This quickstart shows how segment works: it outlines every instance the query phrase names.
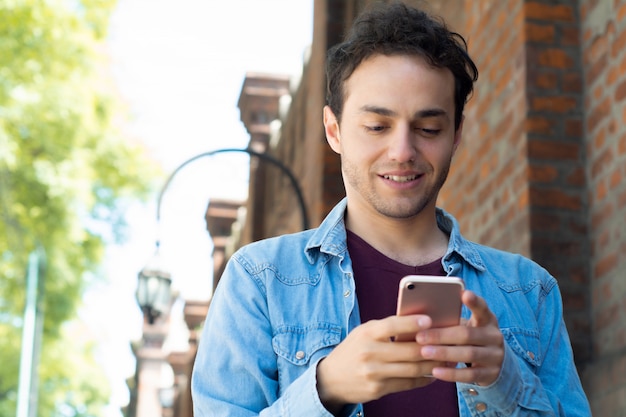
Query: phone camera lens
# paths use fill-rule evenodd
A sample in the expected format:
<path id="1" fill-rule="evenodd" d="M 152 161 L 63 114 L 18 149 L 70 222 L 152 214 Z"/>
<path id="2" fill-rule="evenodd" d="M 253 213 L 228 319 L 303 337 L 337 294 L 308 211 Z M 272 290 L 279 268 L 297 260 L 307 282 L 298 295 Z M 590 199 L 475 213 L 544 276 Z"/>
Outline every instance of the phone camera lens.
<path id="1" fill-rule="evenodd" d="M 410 284 L 406 287 L 410 290 L 412 290 L 416 287 L 415 286 L 414 284 Z"/>

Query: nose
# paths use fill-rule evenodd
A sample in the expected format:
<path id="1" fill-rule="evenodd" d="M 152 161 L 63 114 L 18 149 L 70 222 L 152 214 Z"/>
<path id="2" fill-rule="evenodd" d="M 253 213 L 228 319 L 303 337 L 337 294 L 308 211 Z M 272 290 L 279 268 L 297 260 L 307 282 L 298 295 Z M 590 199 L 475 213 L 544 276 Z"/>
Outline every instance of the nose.
<path id="1" fill-rule="evenodd" d="M 388 156 L 390 159 L 399 163 L 410 162 L 415 161 L 417 152 L 416 140 L 410 127 L 411 126 L 398 126 L 390 137 L 389 135 L 388 152 Z"/>

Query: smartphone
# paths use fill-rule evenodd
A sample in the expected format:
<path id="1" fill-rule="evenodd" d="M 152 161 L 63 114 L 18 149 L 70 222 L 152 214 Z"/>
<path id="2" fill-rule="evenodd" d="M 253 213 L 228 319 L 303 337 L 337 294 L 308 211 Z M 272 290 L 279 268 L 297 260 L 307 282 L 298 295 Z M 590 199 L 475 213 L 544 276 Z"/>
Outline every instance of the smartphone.
<path id="1" fill-rule="evenodd" d="M 464 282 L 459 277 L 438 276 L 410 275 L 405 277 L 400 281 L 397 305 L 397 315 L 422 314 L 430 316 L 433 322 L 432 327 L 436 328 L 453 326 L 459 324 L 462 305 L 461 296 L 464 289 Z M 400 341 L 408 341 L 416 339 L 414 334 L 397 335 L 393 340 Z"/>

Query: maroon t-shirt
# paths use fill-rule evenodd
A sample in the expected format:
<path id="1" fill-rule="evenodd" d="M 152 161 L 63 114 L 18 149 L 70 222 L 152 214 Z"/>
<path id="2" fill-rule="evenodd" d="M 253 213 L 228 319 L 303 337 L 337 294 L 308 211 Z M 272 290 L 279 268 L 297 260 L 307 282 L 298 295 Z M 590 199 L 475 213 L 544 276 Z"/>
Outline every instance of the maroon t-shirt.
<path id="1" fill-rule="evenodd" d="M 418 266 L 410 266 L 402 264 L 383 255 L 354 233 L 348 231 L 348 249 L 352 262 L 356 286 L 356 291 L 359 307 L 362 322 L 387 317 L 396 313 L 396 307 L 399 283 L 402 277 L 406 275 L 445 275 L 440 259 L 426 265 Z M 456 387 L 455 383 L 438 380 L 424 387 L 388 395 L 376 400 L 363 404 L 366 417 L 401 417 L 405 416 L 426 417 L 430 416 L 443 417 L 459 417 Z"/>

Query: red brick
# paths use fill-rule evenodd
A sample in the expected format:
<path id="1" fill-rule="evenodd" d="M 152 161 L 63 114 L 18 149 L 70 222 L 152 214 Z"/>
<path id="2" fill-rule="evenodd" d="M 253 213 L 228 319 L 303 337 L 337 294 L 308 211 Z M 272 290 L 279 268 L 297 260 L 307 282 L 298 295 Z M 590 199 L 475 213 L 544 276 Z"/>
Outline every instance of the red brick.
<path id="1" fill-rule="evenodd" d="M 596 188 L 595 193 L 594 200 L 601 201 L 605 199 L 607 195 L 607 188 L 604 182 L 600 181 L 595 188 Z"/>
<path id="2" fill-rule="evenodd" d="M 592 85 L 597 82 L 601 82 L 600 77 L 605 74 L 608 64 L 608 60 L 607 56 L 602 56 L 589 67 L 588 66 L 586 77 L 585 75 L 587 85 Z"/>
<path id="3" fill-rule="evenodd" d="M 612 85 L 616 83 L 621 78 L 622 74 L 620 70 L 620 66 L 613 65 L 609 67 L 607 74 L 606 84 L 608 85 Z"/>
<path id="4" fill-rule="evenodd" d="M 561 49 L 550 48 L 543 51 L 538 54 L 538 60 L 540 65 L 548 68 L 565 69 L 573 68 L 574 62 L 567 52 Z"/>
<path id="5" fill-rule="evenodd" d="M 530 191 L 530 199 L 533 205 L 533 206 L 549 208 L 555 208 L 576 211 L 581 210 L 582 204 L 580 197 L 576 195 L 572 195 L 567 193 L 561 189 L 555 188 L 542 189 L 534 187 L 532 187 Z"/>
<path id="6" fill-rule="evenodd" d="M 532 78 L 531 84 L 538 88 L 546 90 L 553 90 L 557 88 L 558 84 L 558 79 L 557 75 L 553 72 L 545 73 L 536 73 Z"/>
<path id="7" fill-rule="evenodd" d="M 561 33 L 561 44 L 565 46 L 580 46 L 580 32 L 578 26 L 573 26 L 571 27 L 563 27 L 560 29 Z"/>
<path id="8" fill-rule="evenodd" d="M 582 137 L 584 129 L 583 122 L 579 119 L 567 119 L 565 122 L 565 133 L 567 137 L 571 137 L 575 138 Z"/>
<path id="9" fill-rule="evenodd" d="M 529 1 L 525 3 L 524 10 L 527 18 L 539 20 L 556 21 L 573 22 L 575 19 L 575 12 L 573 7 L 564 5 L 549 5 L 538 2 Z"/>
<path id="10" fill-rule="evenodd" d="M 607 129 L 609 134 L 609 136 L 613 137 L 617 131 L 617 125 L 614 119 L 610 117 Z"/>
<path id="11" fill-rule="evenodd" d="M 619 207 L 626 207 L 626 189 L 624 192 L 620 193 L 617 199 Z M 625 248 L 621 251 L 624 253 L 626 253 L 626 248 Z"/>
<path id="12" fill-rule="evenodd" d="M 592 178 L 597 178 L 599 174 L 612 165 L 614 158 L 612 151 L 610 149 L 606 149 L 601 152 L 593 163 L 591 167 L 591 172 Z"/>
<path id="13" fill-rule="evenodd" d="M 580 7 L 580 11 L 581 17 L 584 21 L 588 16 L 589 10 L 589 4 L 588 6 L 587 2 L 583 1 Z"/>
<path id="14" fill-rule="evenodd" d="M 500 76 L 493 93 L 496 96 L 501 96 L 504 90 L 509 86 L 511 82 L 512 76 L 510 68 L 506 68 Z"/>
<path id="15" fill-rule="evenodd" d="M 608 40 L 606 36 L 599 36 L 595 39 L 594 39 L 590 47 L 586 49 L 583 55 L 583 59 L 585 64 L 591 64 L 597 62 L 603 58 L 607 56 L 609 47 Z"/>
<path id="16" fill-rule="evenodd" d="M 546 24 L 538 24 L 530 22 L 526 22 L 525 27 L 526 39 L 531 42 L 535 42 L 548 43 L 550 44 L 554 42 L 555 32 L 554 26 Z"/>
<path id="17" fill-rule="evenodd" d="M 624 74 L 626 71 L 626 54 L 619 62 L 618 73 L 620 74 Z"/>
<path id="18" fill-rule="evenodd" d="M 621 102 L 626 100 L 626 79 L 623 80 L 623 81 L 618 84 L 615 90 L 615 101 L 617 102 Z"/>
<path id="19" fill-rule="evenodd" d="M 626 20 L 626 3 L 622 3 L 620 6 L 616 1 L 616 5 L 615 7 L 617 10 L 616 17 L 616 21 L 621 22 L 625 20 Z"/>
<path id="20" fill-rule="evenodd" d="M 618 166 L 613 172 L 610 177 L 610 187 L 613 189 L 619 186 L 622 182 L 622 174 L 620 170 L 621 166 Z"/>
<path id="21" fill-rule="evenodd" d="M 592 94 L 591 92 L 593 102 L 598 102 L 601 100 L 605 93 L 606 89 L 606 85 L 598 83 L 592 90 Z"/>
<path id="22" fill-rule="evenodd" d="M 616 39 L 614 41 L 611 46 L 612 56 L 614 58 L 620 56 L 626 47 L 626 31 L 621 31 L 618 35 Z"/>
<path id="23" fill-rule="evenodd" d="M 554 132 L 554 122 L 544 117 L 540 116 L 529 116 L 526 121 L 526 128 L 528 133 L 532 133 L 548 135 L 552 135 Z"/>
<path id="24" fill-rule="evenodd" d="M 593 133 L 598 126 L 598 125 L 610 115 L 611 104 L 609 99 L 607 98 L 597 105 L 588 116 L 587 122 L 588 132 Z"/>
<path id="25" fill-rule="evenodd" d="M 590 154 L 603 147 L 606 141 L 606 133 L 605 129 L 600 129 L 592 138 L 591 144 L 592 144 L 593 149 L 590 150 L 593 152 L 589 152 Z"/>
<path id="26" fill-rule="evenodd" d="M 550 141 L 533 140 L 528 143 L 528 154 L 530 159 L 551 160 L 577 160 L 580 156 L 580 145 L 573 143 L 566 143 Z"/>
<path id="27" fill-rule="evenodd" d="M 548 165 L 534 165 L 534 164 L 529 167 L 529 179 L 531 182 L 544 183 L 550 183 L 554 181 L 558 176 L 558 172 L 554 166 Z"/>
<path id="28" fill-rule="evenodd" d="M 581 93 L 583 90 L 583 84 L 582 75 L 578 72 L 571 72 L 563 75 L 562 88 L 563 91 L 569 93 Z"/>
<path id="29" fill-rule="evenodd" d="M 577 107 L 577 100 L 571 97 L 556 96 L 552 97 L 533 97 L 531 107 L 535 111 L 549 111 L 562 114 L 570 112 Z"/>
<path id="30" fill-rule="evenodd" d="M 591 218 L 591 226 L 592 230 L 597 230 L 613 215 L 614 209 L 610 202 L 609 204 L 599 205 L 597 201 L 595 205 L 602 206 L 601 210 L 594 213 Z"/>

